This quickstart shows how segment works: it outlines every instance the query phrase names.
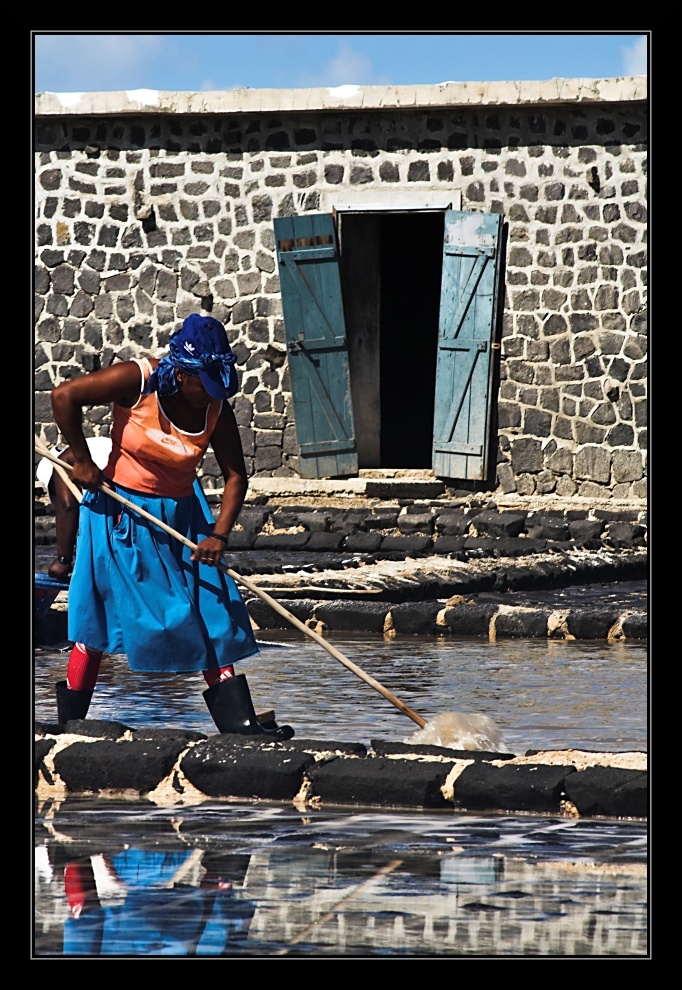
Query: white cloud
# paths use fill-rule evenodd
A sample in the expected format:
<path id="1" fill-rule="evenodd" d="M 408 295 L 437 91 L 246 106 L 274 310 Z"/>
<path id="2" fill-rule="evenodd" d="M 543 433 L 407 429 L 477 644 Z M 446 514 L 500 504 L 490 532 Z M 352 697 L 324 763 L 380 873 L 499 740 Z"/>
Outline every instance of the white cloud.
<path id="1" fill-rule="evenodd" d="M 629 76 L 644 76 L 648 75 L 648 60 L 647 39 L 645 35 L 637 38 L 628 46 L 622 48 L 624 71 L 624 75 Z"/>
<path id="2" fill-rule="evenodd" d="M 36 81 L 38 91 L 67 92 L 74 90 L 84 91 L 125 90 L 143 86 L 147 82 L 146 73 L 152 60 L 160 58 L 166 46 L 166 39 L 161 36 L 132 34 L 107 35 L 103 34 L 57 35 L 37 34 L 34 36 Z"/>
<path id="3" fill-rule="evenodd" d="M 362 53 L 357 51 L 345 40 L 341 40 L 338 45 L 337 54 L 327 60 L 318 72 L 300 74 L 297 82 L 298 86 L 333 88 L 346 85 L 379 85 L 388 83 L 389 79 L 384 76 L 377 76 L 370 58 Z"/>
<path id="4" fill-rule="evenodd" d="M 338 54 L 328 61 L 323 71 L 328 78 L 331 86 L 368 83 L 372 81 L 374 74 L 371 60 L 366 56 L 353 50 L 350 44 L 342 40 L 339 44 Z"/>

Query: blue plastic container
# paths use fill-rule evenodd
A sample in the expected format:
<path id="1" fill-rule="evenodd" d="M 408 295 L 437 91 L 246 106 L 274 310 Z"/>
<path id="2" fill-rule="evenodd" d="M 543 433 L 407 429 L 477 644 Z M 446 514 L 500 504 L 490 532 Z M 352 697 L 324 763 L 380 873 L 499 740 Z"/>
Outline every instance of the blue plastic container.
<path id="1" fill-rule="evenodd" d="M 60 591 L 68 590 L 69 584 L 55 579 L 43 572 L 36 572 L 34 575 L 34 619 L 41 619 L 45 617 Z"/>

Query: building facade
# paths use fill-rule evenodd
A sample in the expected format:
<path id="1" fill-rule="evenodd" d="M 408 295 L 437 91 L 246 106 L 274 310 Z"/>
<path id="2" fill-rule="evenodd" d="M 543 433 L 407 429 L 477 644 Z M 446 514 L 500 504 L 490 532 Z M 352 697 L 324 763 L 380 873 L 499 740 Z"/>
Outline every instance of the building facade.
<path id="1" fill-rule="evenodd" d="M 462 486 L 509 494 L 643 501 L 647 490 L 647 79 L 629 79 L 455 84 L 409 87 L 341 87 L 335 90 L 242 90 L 216 93 L 40 94 L 35 99 L 35 426 L 45 441 L 58 442 L 48 394 L 59 381 L 120 359 L 163 352 L 173 331 L 190 312 L 207 312 L 224 322 L 237 357 L 241 389 L 233 401 L 251 477 L 354 477 L 368 470 L 416 469 Z M 110 410 L 95 406 L 86 413 L 86 434 L 107 434 Z M 218 467 L 210 454 L 203 465 L 207 485 L 220 485 Z"/>

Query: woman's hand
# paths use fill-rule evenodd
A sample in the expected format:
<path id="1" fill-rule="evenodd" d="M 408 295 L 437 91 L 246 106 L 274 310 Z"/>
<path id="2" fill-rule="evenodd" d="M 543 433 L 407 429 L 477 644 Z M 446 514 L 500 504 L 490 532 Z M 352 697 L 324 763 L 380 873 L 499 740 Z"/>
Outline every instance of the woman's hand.
<path id="1" fill-rule="evenodd" d="M 55 558 L 48 567 L 47 572 L 50 577 L 61 582 L 68 582 L 70 578 L 72 570 L 72 563 L 62 564 L 59 560 Z"/>
<path id="2" fill-rule="evenodd" d="M 96 491 L 101 483 L 105 480 L 101 470 L 92 459 L 81 461 L 74 461 L 71 474 L 71 478 L 79 487 L 87 489 L 91 491 Z"/>
<path id="3" fill-rule="evenodd" d="M 226 548 L 224 541 L 216 537 L 208 536 L 197 544 L 197 548 L 193 552 L 190 558 L 193 562 L 197 561 L 212 566 L 216 566 L 221 563 L 222 555 Z"/>

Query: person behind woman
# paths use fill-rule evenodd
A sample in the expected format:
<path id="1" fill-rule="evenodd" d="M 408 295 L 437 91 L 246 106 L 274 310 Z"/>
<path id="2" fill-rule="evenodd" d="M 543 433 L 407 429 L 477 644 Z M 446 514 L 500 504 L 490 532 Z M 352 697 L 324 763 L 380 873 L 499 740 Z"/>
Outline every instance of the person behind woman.
<path id="1" fill-rule="evenodd" d="M 50 459 L 44 456 L 38 463 L 36 470 L 36 479 L 43 486 L 53 506 L 55 515 L 56 555 L 47 568 L 47 574 L 56 581 L 68 582 L 72 571 L 78 526 L 78 511 L 80 502 L 62 479 Z M 97 466 L 103 469 L 107 464 L 111 450 L 111 441 L 105 437 L 89 437 L 86 441 L 91 455 Z M 73 464 L 73 458 L 70 449 L 57 446 L 52 449 L 52 453 L 68 464 Z"/>
<path id="2" fill-rule="evenodd" d="M 71 451 L 73 481 L 86 491 L 80 506 L 76 556 L 69 591 L 68 636 L 75 644 L 69 657 L 66 680 L 56 683 L 59 722 L 86 717 L 104 652 L 126 654 L 131 670 L 157 674 L 202 672 L 209 687 L 203 695 L 218 731 L 285 739 L 295 734 L 290 726 L 261 727 L 256 716 L 245 675 L 235 675 L 234 664 L 258 653 L 246 606 L 233 580 L 217 568 L 247 492 L 247 477 L 239 434 L 229 399 L 238 389 L 235 358 L 222 323 L 211 317 L 192 314 L 171 337 L 167 354 L 160 360 L 128 360 L 59 384 L 51 393 L 55 421 Z M 83 407 L 112 403 L 111 455 L 103 472 L 94 462 L 82 431 Z M 196 480 L 196 471 L 210 443 L 224 478 L 224 492 L 216 521 Z M 194 551 L 101 490 L 102 482 L 197 545 Z"/>

